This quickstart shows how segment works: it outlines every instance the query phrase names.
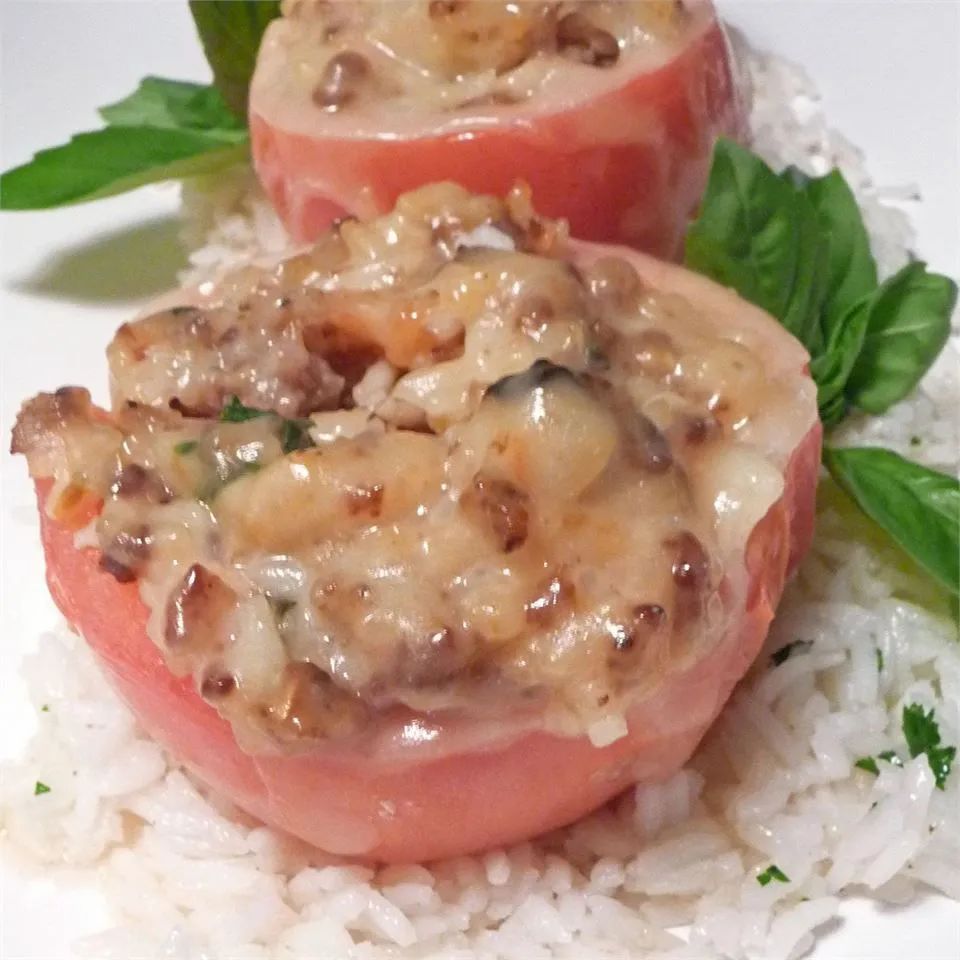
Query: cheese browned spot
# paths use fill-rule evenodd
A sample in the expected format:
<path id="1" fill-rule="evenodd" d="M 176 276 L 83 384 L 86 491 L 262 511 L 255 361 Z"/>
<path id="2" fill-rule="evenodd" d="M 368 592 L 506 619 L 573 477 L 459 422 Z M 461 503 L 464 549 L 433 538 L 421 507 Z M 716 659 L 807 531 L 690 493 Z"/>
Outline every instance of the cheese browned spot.
<path id="1" fill-rule="evenodd" d="M 503 199 L 473 196 L 447 183 L 408 194 L 384 218 L 345 221 L 310 249 L 271 267 L 242 268 L 208 295 L 183 294 L 184 302 L 122 327 L 110 350 L 115 410 L 103 414 L 76 388 L 40 396 L 24 405 L 14 435 L 14 449 L 29 456 L 32 473 L 55 478 L 48 508 L 66 516 L 103 501 L 95 530 L 107 572 L 136 583 L 150 612 L 149 633 L 175 673 L 192 675 L 201 694 L 232 722 L 242 745 L 269 740 L 291 751 L 320 739 L 352 737 L 383 711 L 406 709 L 497 715 L 519 703 L 547 728 L 578 732 L 626 707 L 664 676 L 708 652 L 725 630 L 730 595 L 747 589 L 738 577 L 748 534 L 783 489 L 769 424 L 787 422 L 795 397 L 761 359 L 757 335 L 717 324 L 680 296 L 651 290 L 625 259 L 569 260 L 563 226 L 537 217 L 523 189 Z"/>

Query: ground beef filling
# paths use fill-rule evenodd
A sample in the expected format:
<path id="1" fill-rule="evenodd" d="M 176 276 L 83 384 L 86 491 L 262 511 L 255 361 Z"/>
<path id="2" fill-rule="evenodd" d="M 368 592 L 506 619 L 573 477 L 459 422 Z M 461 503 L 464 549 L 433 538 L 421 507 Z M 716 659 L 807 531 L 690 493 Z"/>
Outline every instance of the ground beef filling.
<path id="1" fill-rule="evenodd" d="M 684 300 L 647 289 L 628 262 L 611 257 L 579 269 L 568 262 L 563 226 L 537 218 L 522 189 L 499 201 L 440 184 L 402 197 L 394 212 L 371 222 L 345 221 L 310 250 L 269 269 L 247 268 L 227 278 L 217 290 L 123 326 L 110 346 L 113 411 L 100 411 L 80 387 L 40 395 L 23 407 L 12 448 L 28 456 L 33 476 L 54 478 L 46 510 L 62 523 L 77 526 L 93 501 L 103 501 L 98 519 L 78 535 L 99 545 L 103 571 L 138 588 L 150 612 L 149 632 L 175 674 L 193 676 L 199 693 L 232 721 L 242 743 L 304 744 L 359 735 L 377 714 L 413 710 L 481 716 L 522 709 L 550 728 L 574 733 L 623 710 L 670 671 L 691 663 L 722 635 L 724 568 L 731 561 L 724 532 L 704 484 L 717 463 L 727 472 L 748 456 L 752 478 L 764 470 L 739 441 L 755 412 L 778 399 L 755 353 L 714 329 Z"/>

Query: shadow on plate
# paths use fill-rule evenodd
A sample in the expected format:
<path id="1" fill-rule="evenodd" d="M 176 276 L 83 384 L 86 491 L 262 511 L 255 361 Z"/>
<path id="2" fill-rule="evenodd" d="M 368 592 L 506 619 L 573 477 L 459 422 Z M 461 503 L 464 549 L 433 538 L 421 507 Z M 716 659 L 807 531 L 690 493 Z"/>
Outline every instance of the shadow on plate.
<path id="1" fill-rule="evenodd" d="M 97 236 L 90 241 L 60 250 L 44 261 L 40 267 L 29 275 L 12 283 L 11 288 L 19 292 L 64 300 L 94 303 L 137 301 L 164 292 L 177 285 L 176 274 L 187 265 L 186 255 L 178 239 L 180 224 L 176 217 L 167 215 Z"/>

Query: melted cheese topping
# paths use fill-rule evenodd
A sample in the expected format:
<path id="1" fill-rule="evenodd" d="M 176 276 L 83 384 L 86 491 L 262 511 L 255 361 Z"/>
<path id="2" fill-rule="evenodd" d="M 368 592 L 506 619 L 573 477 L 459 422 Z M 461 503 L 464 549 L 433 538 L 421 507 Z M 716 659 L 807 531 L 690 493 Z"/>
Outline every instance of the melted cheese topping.
<path id="1" fill-rule="evenodd" d="M 28 455 L 33 475 L 56 478 L 47 509 L 66 523 L 84 495 L 104 499 L 96 531 L 105 569 L 121 580 L 136 580 L 150 613 L 149 632 L 175 673 L 188 674 L 252 749 L 266 740 L 295 747 L 359 733 L 377 716 L 401 709 L 479 717 L 521 712 L 550 729 L 574 732 L 623 727 L 617 717 L 670 673 L 693 663 L 719 641 L 739 606 L 723 599 L 745 593 L 743 553 L 750 532 L 783 490 L 783 449 L 771 440 L 771 424 L 789 422 L 797 388 L 761 356 L 770 343 L 754 329 L 723 329 L 681 297 L 650 290 L 626 260 L 606 257 L 578 267 L 568 259 L 563 226 L 537 218 L 522 190 L 501 201 L 438 184 L 401 197 L 394 212 L 371 222 L 347 221 L 311 249 L 268 268 L 246 268 L 211 290 L 121 328 L 109 349 L 115 411 L 106 417 L 75 387 L 39 397 L 24 406 L 13 448 Z"/>
<path id="2" fill-rule="evenodd" d="M 377 128 L 376 115 L 396 121 L 398 115 L 424 113 L 468 114 L 490 110 L 504 112 L 537 96 L 604 85 L 626 63 L 651 69 L 677 51 L 709 16 L 700 2 L 681 3 L 676 0 L 617 0 L 613 2 L 502 2 L 495 0 L 388 0 L 384 2 L 318 2 L 314 0 L 284 0 L 283 19 L 272 24 L 266 36 L 260 70 L 254 89 L 272 88 L 279 103 L 303 105 L 328 115 L 328 122 L 336 124 L 340 115 L 348 117 L 348 125 Z"/>

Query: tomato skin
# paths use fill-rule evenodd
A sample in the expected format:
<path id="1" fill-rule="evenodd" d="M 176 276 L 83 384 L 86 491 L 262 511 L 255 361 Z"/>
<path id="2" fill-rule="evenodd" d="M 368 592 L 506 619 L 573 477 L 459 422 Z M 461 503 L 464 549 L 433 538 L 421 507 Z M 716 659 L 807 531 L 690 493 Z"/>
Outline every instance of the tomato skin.
<path id="1" fill-rule="evenodd" d="M 320 751 L 291 757 L 248 755 L 239 748 L 226 721 L 196 693 L 190 680 L 174 678 L 146 633 L 147 612 L 134 584 L 121 584 L 99 568 L 97 551 L 74 549 L 73 534 L 41 513 L 50 591 L 67 619 L 87 641 L 123 699 L 131 706 L 144 729 L 206 782 L 254 816 L 332 852 L 369 860 L 400 862 L 440 858 L 516 841 L 578 819 L 638 779 L 662 780 L 684 764 L 761 647 L 783 585 L 791 544 L 796 542 L 786 502 L 801 499 L 810 487 L 809 464 L 819 460 L 819 429 L 811 430 L 788 468 L 788 492 L 755 529 L 751 543 L 751 570 L 755 572 L 748 613 L 716 650 L 630 717 L 631 735 L 599 750 L 583 738 L 568 740 L 540 733 L 527 735 L 504 748 L 394 765 L 331 757 Z M 684 712 L 678 712 L 677 696 L 681 689 Z M 46 484 L 37 486 L 42 500 Z"/>
<path id="2" fill-rule="evenodd" d="M 620 87 L 560 112 L 524 115 L 498 127 L 403 139 L 343 138 L 324 133 L 321 118 L 310 134 L 290 131 L 274 123 L 256 95 L 255 77 L 249 118 L 254 164 L 262 184 L 295 242 L 311 242 L 340 215 L 368 216 L 390 210 L 400 194 L 427 183 L 451 179 L 474 192 L 504 195 L 518 179 L 530 184 L 537 210 L 548 217 L 569 219 L 572 235 L 585 240 L 621 243 L 670 259 L 679 254 L 685 223 L 699 201 L 706 179 L 713 142 L 719 134 L 741 138 L 746 130 L 743 104 L 733 77 L 727 40 L 718 22 L 713 18 L 675 58 L 656 70 L 636 74 Z"/>
<path id="3" fill-rule="evenodd" d="M 457 855 L 517 841 L 578 819 L 638 780 L 664 780 L 684 764 L 760 650 L 787 578 L 810 545 L 822 433 L 812 388 L 796 411 L 799 425 L 810 424 L 786 459 L 783 493 L 751 532 L 746 546 L 747 596 L 740 602 L 721 589 L 721 600 L 730 606 L 730 628 L 707 655 L 685 670 L 667 675 L 653 694 L 629 711 L 627 735 L 604 748 L 593 747 L 586 737 L 565 738 L 549 734 L 512 731 L 505 717 L 502 737 L 478 745 L 455 738 L 460 747 L 449 750 L 412 738 L 393 752 L 362 748 L 349 751 L 323 745 L 297 755 L 247 754 L 236 744 L 229 724 L 199 696 L 190 680 L 173 677 L 146 631 L 147 613 L 135 584 L 122 584 L 100 569 L 98 551 L 74 548 L 74 532 L 40 512 L 49 588 L 62 613 L 87 642 L 145 730 L 202 779 L 252 815 L 328 851 L 368 861 L 409 862 Z M 770 331 L 768 365 L 800 382 L 806 353 L 767 316 L 706 279 L 628 250 L 612 251 L 632 260 L 648 286 L 682 294 L 718 320 Z M 611 252 L 610 248 L 574 244 L 574 261 L 583 264 Z M 40 481 L 37 492 L 42 505 L 51 482 Z M 399 737 L 402 731 L 386 729 L 378 742 Z"/>

